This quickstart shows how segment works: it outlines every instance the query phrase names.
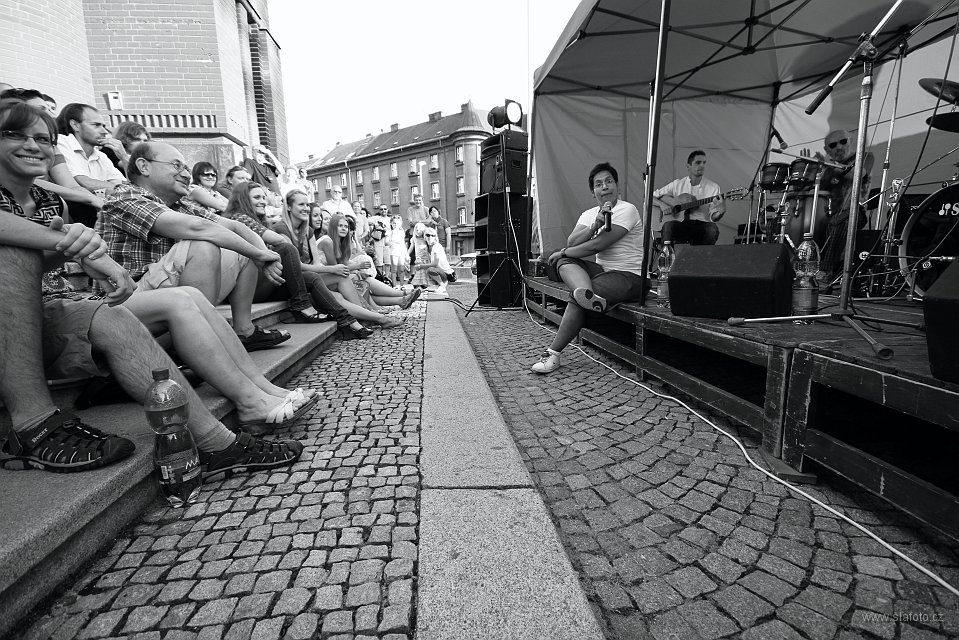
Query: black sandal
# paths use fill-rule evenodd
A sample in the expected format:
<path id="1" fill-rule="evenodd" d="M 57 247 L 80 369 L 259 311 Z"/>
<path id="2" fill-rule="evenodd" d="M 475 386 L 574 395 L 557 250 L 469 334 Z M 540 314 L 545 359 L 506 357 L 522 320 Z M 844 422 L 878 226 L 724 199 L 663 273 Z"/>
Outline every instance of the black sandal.
<path id="1" fill-rule="evenodd" d="M 373 335 L 374 331 L 366 326 L 359 329 L 354 329 L 349 326 L 344 326 L 339 328 L 339 337 L 343 340 L 366 339 Z"/>
<path id="2" fill-rule="evenodd" d="M 129 457 L 135 449 L 134 443 L 126 438 L 106 434 L 83 423 L 81 419 L 69 413 L 57 411 L 38 426 L 18 433 L 11 430 L 6 440 L 0 447 L 0 466 L 12 469 L 23 469 L 27 466 L 58 473 L 80 472 L 105 466 Z"/>
<path id="3" fill-rule="evenodd" d="M 289 310 L 292 316 L 292 322 L 296 324 L 309 324 L 330 321 L 330 316 L 320 313 L 316 313 L 310 314 L 302 310 Z"/>
<path id="4" fill-rule="evenodd" d="M 291 334 L 285 331 L 281 331 L 270 329 L 265 330 L 254 324 L 254 330 L 249 336 L 238 336 L 245 349 L 249 352 L 273 347 L 291 338 Z"/>

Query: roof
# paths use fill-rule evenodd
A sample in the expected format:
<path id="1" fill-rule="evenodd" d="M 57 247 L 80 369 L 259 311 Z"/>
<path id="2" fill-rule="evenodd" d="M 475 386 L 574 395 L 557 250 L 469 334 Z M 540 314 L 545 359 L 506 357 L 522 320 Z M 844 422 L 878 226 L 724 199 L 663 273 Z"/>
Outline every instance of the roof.
<path id="1" fill-rule="evenodd" d="M 393 131 L 385 132 L 359 140 L 340 144 L 320 158 L 297 163 L 297 166 L 309 170 L 337 164 L 348 160 L 352 161 L 366 157 L 387 153 L 392 150 L 430 141 L 446 138 L 458 133 L 479 133 L 492 134 L 492 129 L 487 122 L 488 111 L 476 109 L 471 101 L 464 104 L 460 112 Z"/>

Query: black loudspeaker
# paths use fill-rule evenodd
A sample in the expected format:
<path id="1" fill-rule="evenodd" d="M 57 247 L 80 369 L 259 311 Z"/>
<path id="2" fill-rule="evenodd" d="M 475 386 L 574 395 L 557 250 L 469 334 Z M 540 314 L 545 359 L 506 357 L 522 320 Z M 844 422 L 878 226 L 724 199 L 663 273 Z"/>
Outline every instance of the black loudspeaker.
<path id="1" fill-rule="evenodd" d="M 938 379 L 959 384 L 959 333 L 955 330 L 959 316 L 959 265 L 954 261 L 926 291 L 923 301 L 927 344 L 932 375 Z"/>
<path id="2" fill-rule="evenodd" d="M 486 250 L 495 252 L 507 251 L 507 243 L 511 252 L 517 252 L 517 246 L 514 242 L 513 231 L 519 252 L 528 253 L 530 244 L 529 198 L 520 194 L 500 192 L 478 196 L 474 201 L 475 220 L 474 237 L 474 245 L 477 251 Z M 512 222 L 513 232 L 507 225 L 508 218 Z M 510 209 L 507 217 L 507 205 Z"/>
<path id="3" fill-rule="evenodd" d="M 673 315 L 726 319 L 732 317 L 769 317 L 790 315 L 793 272 L 790 250 L 784 244 L 751 244 L 747 245 L 722 245 L 708 246 L 678 245 L 676 259 L 669 273 L 669 295 Z"/>
<path id="4" fill-rule="evenodd" d="M 508 185 L 513 194 L 527 194 L 526 186 L 528 162 L 528 135 L 522 132 L 506 130 L 485 140 L 481 145 L 480 166 L 480 194 L 504 192 Z"/>
<path id="5" fill-rule="evenodd" d="M 508 259 L 506 254 L 495 252 L 476 256 L 478 304 L 482 306 L 503 307 L 520 306 L 522 297 L 522 277 L 513 262 Z M 528 254 L 523 254 L 517 264 L 523 264 L 528 259 Z"/>

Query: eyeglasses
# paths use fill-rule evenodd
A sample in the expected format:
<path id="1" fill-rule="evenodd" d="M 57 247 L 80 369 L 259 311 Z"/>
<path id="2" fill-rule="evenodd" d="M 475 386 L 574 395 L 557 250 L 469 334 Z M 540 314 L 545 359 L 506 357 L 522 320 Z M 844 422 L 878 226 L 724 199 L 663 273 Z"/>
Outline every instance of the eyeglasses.
<path id="1" fill-rule="evenodd" d="M 201 177 L 212 178 L 217 178 L 217 174 L 214 172 L 202 172 L 204 173 L 200 173 Z"/>
<path id="2" fill-rule="evenodd" d="M 829 143 L 828 143 L 827 147 L 830 149 L 834 149 L 839 145 L 845 145 L 849 142 L 847 138 L 843 138 L 843 139 Z"/>
<path id="3" fill-rule="evenodd" d="M 2 130 L 0 133 L 0 138 L 21 144 L 25 143 L 27 139 L 31 139 L 39 146 L 48 148 L 53 146 L 53 141 L 51 137 L 43 134 L 33 135 L 26 134 L 20 131 L 8 130 Z"/>
<path id="4" fill-rule="evenodd" d="M 598 188 L 602 188 L 606 186 L 611 186 L 617 183 L 611 178 L 600 181 L 593 181 L 593 187 L 594 189 Z"/>
<path id="5" fill-rule="evenodd" d="M 383 211 L 388 211 L 388 208 L 386 207 L 382 207 L 378 210 Z"/>
<path id="6" fill-rule="evenodd" d="M 437 234 L 433 233 L 428 233 L 423 235 L 423 236 L 428 238 L 431 237 L 437 237 Z"/>
<path id="7" fill-rule="evenodd" d="M 180 173 L 184 171 L 189 169 L 189 166 L 178 160 L 169 161 L 153 160 L 147 160 L 150 162 L 161 163 L 171 165 L 174 169 L 176 173 Z"/>

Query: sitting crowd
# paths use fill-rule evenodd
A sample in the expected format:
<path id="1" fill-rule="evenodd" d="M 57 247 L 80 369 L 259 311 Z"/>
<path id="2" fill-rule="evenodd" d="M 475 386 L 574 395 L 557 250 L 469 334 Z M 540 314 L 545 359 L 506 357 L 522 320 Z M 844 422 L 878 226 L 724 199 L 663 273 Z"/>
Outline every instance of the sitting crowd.
<path id="1" fill-rule="evenodd" d="M 278 346 L 291 337 L 289 332 L 255 325 L 252 304 L 261 301 L 288 300 L 293 323 L 336 322 L 341 339 L 368 339 L 376 326 L 386 330 L 402 325 L 404 318 L 390 315 L 390 307 L 408 308 L 421 295 L 421 288 L 394 288 L 386 272 L 394 257 L 384 248 L 393 242 L 385 223 L 352 210 L 321 213 L 313 201 L 312 186 L 295 167 L 286 172 L 266 147 L 256 146 L 241 165 L 231 167 L 220 182 L 216 165 L 202 160 L 191 167 L 176 147 L 154 140 L 142 125 L 124 121 L 111 135 L 100 112 L 90 105 L 68 104 L 57 115 L 55 101 L 39 91 L 0 85 L 0 262 L 5 274 L 0 287 L 5 303 L 0 313 L 0 399 L 10 414 L 13 430 L 0 436 L 0 465 L 70 472 L 96 468 L 127 458 L 135 447 L 130 440 L 100 431 L 55 405 L 46 380 L 112 375 L 131 398 L 143 399 L 154 369 L 168 369 L 189 395 L 190 427 L 208 475 L 291 465 L 303 452 L 300 442 L 261 437 L 303 416 L 319 399 L 316 389 L 285 389 L 267 380 L 247 352 Z M 166 334 L 178 360 L 236 405 L 240 433 L 231 432 L 210 413 L 156 338 Z M 77 291 L 63 276 L 62 265 L 69 260 L 93 281 L 93 295 Z M 214 308 L 228 302 L 232 324 Z"/>

